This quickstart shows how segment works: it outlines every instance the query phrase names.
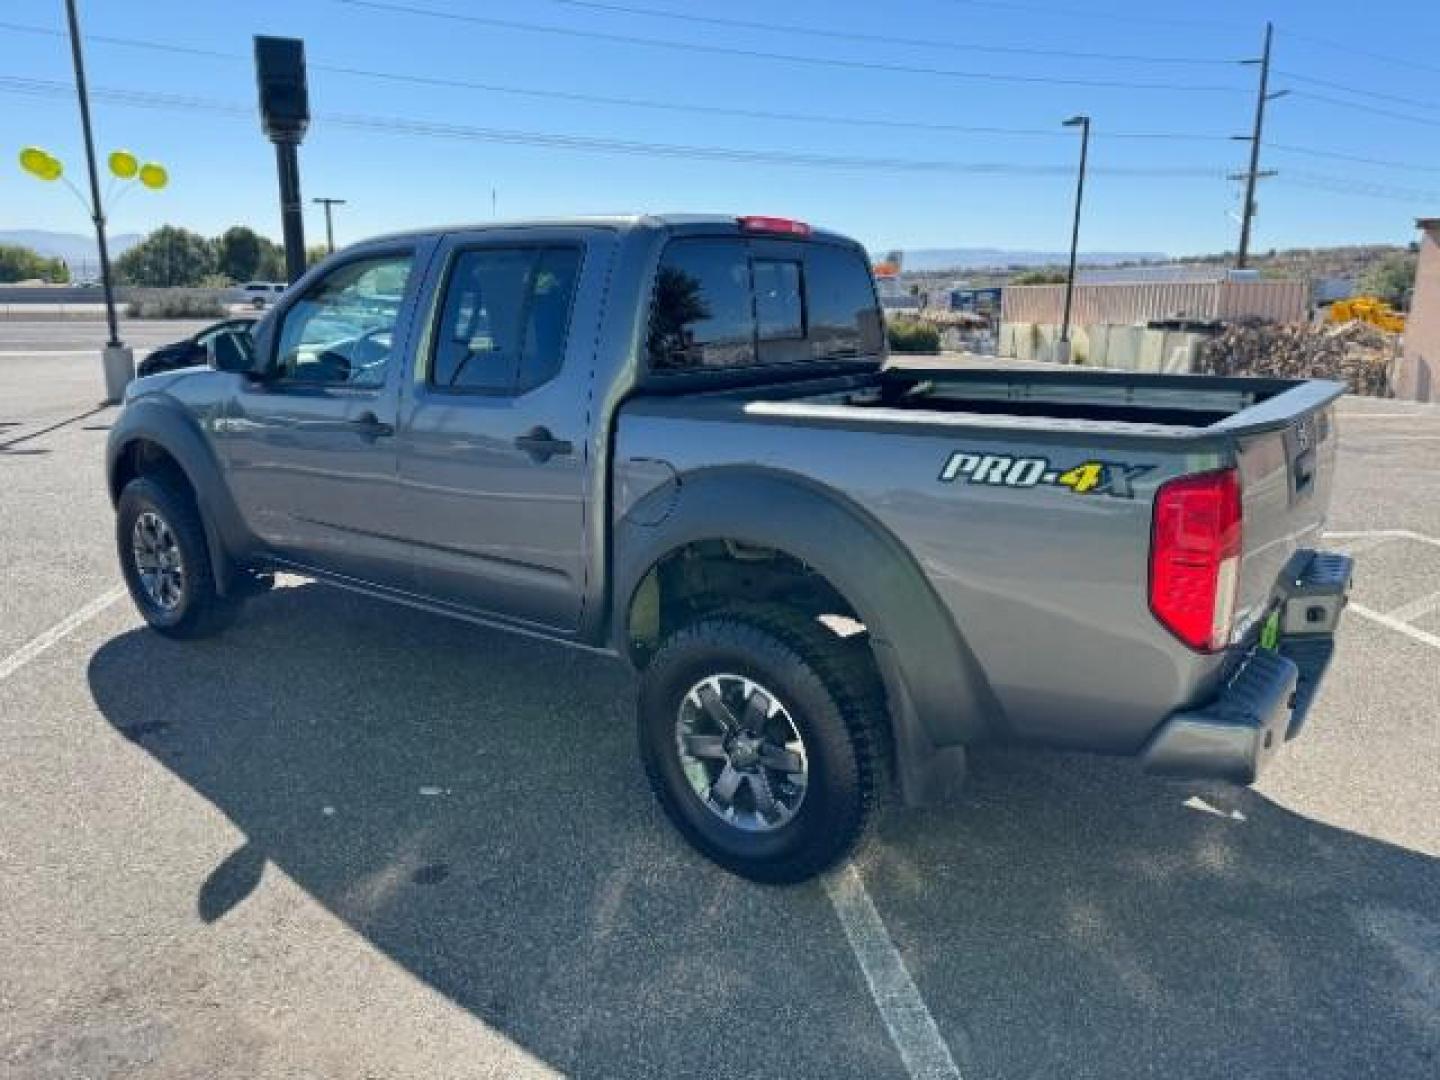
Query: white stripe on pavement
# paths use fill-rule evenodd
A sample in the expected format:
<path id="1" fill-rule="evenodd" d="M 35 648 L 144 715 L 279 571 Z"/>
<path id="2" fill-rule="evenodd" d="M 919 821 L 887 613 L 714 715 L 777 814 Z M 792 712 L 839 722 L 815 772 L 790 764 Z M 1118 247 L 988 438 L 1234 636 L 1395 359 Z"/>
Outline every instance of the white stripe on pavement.
<path id="1" fill-rule="evenodd" d="M 1390 420 L 1397 419 L 1436 419 L 1434 414 L 1420 411 L 1408 412 L 1377 412 L 1358 409 L 1351 411 L 1342 411 L 1339 415 L 1346 420 L 1359 418 L 1368 419 Z"/>
<path id="2" fill-rule="evenodd" d="M 1420 643 L 1440 650 L 1440 636 L 1421 629 L 1382 613 L 1375 611 L 1351 600 L 1348 606 L 1355 614 L 1388 628 L 1410 637 Z"/>
<path id="3" fill-rule="evenodd" d="M 823 884 L 868 985 L 871 996 L 912 1080 L 960 1080 L 960 1073 L 949 1050 L 874 905 L 856 868 L 850 863 L 826 876 Z"/>
<path id="4" fill-rule="evenodd" d="M 1397 621 L 1409 623 L 1420 617 L 1430 613 L 1440 607 L 1440 590 L 1407 603 L 1386 613 L 1388 617 Z"/>
<path id="5" fill-rule="evenodd" d="M 1408 539 L 1440 547 L 1440 539 L 1411 530 L 1401 529 L 1384 529 L 1380 530 L 1344 531 L 1327 531 L 1322 535 L 1328 538 L 1340 540 L 1359 539 Z"/>
<path id="6" fill-rule="evenodd" d="M 110 606 L 127 593 L 123 586 L 117 586 L 98 597 L 28 642 L 18 650 L 0 661 L 0 681 L 4 680 Z"/>
<path id="7" fill-rule="evenodd" d="M 14 357 L 23 358 L 60 357 L 100 356 L 100 350 L 96 348 L 81 350 L 63 350 L 41 349 L 19 350 L 0 350 L 0 358 L 10 358 Z"/>

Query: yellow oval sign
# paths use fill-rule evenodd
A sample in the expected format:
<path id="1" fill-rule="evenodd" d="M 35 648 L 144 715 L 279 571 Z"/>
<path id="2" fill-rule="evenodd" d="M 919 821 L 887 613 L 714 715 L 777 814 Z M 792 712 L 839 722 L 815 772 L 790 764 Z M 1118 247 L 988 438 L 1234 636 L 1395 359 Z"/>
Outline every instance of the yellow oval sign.
<path id="1" fill-rule="evenodd" d="M 22 169 L 39 179 L 46 181 L 52 181 L 59 178 L 63 171 L 61 163 L 44 149 L 33 146 L 24 148 L 20 153 L 19 159 Z"/>
<path id="2" fill-rule="evenodd" d="M 108 158 L 108 163 L 111 173 L 118 178 L 127 180 L 134 178 L 139 170 L 140 165 L 136 156 L 128 150 L 119 149 L 112 152 Z"/>
<path id="3" fill-rule="evenodd" d="M 168 184 L 168 173 L 164 167 L 156 163 L 150 162 L 139 167 L 138 174 L 140 182 L 152 190 L 160 190 Z"/>

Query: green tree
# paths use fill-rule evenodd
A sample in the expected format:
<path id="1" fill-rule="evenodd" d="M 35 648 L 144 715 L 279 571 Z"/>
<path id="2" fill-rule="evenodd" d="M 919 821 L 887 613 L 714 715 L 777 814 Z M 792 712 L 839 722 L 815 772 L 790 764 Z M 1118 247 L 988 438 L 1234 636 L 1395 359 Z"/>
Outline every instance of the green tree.
<path id="1" fill-rule="evenodd" d="M 283 282 L 288 280 L 284 250 L 282 246 L 268 239 L 260 237 L 260 257 L 255 277 L 261 280 Z"/>
<path id="2" fill-rule="evenodd" d="M 311 245 L 306 248 L 306 262 L 307 268 L 315 266 L 327 256 L 328 252 L 324 244 L 320 245 Z"/>
<path id="3" fill-rule="evenodd" d="M 1367 269 L 1360 278 L 1359 287 L 1363 294 L 1377 296 L 1396 306 L 1401 305 L 1414 285 L 1418 260 L 1418 255 L 1410 252 L 1397 252 L 1388 255 Z"/>
<path id="4" fill-rule="evenodd" d="M 186 229 L 165 225 L 153 231 L 142 241 L 127 251 L 116 263 L 116 274 L 121 283 L 145 286 L 200 286 L 207 276 L 217 271 L 216 243 Z"/>
<path id="5" fill-rule="evenodd" d="M 28 247 L 0 244 L 0 283 L 10 283 L 37 279 L 52 283 L 67 283 L 70 279 L 69 271 L 63 260 L 56 258 L 46 258 Z"/>
<path id="6" fill-rule="evenodd" d="M 1016 285 L 1036 285 L 1063 284 L 1068 279 L 1063 271 L 1043 270 L 1037 270 L 1024 271 L 1010 279 L 1009 284 Z"/>
<path id="7" fill-rule="evenodd" d="M 260 265 L 262 238 L 250 228 L 243 226 L 235 226 L 226 230 L 216 241 L 217 271 L 234 282 L 241 283 L 255 279 Z"/>

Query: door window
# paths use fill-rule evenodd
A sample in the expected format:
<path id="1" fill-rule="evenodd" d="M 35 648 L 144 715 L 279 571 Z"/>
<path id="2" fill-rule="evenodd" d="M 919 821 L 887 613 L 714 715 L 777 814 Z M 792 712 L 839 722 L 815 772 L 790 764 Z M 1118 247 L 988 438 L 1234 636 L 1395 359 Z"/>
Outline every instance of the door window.
<path id="1" fill-rule="evenodd" d="M 447 282 L 429 380 L 437 389 L 480 392 L 508 392 L 532 388 L 554 378 L 563 360 L 581 252 L 575 247 L 527 247 L 519 248 L 479 248 L 460 252 L 455 260 Z"/>
<path id="2" fill-rule="evenodd" d="M 278 333 L 277 378 L 283 382 L 377 388 L 384 385 L 392 359 L 396 323 L 413 263 L 413 252 L 377 256 L 344 263 L 313 284 L 286 312 Z"/>

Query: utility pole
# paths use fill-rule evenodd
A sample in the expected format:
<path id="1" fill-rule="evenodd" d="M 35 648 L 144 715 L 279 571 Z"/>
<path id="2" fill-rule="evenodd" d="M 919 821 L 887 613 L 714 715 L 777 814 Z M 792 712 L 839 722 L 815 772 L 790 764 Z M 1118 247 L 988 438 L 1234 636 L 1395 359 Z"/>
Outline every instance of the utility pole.
<path id="1" fill-rule="evenodd" d="M 345 199 L 322 197 L 312 198 L 312 203 L 324 205 L 327 243 L 327 253 L 334 253 L 334 246 L 332 212 L 332 206 L 347 204 Z"/>
<path id="2" fill-rule="evenodd" d="M 1250 141 L 1249 167 L 1245 173 L 1231 176 L 1245 181 L 1244 201 L 1241 212 L 1241 232 L 1237 250 L 1236 269 L 1244 269 L 1247 264 L 1251 235 L 1252 221 L 1256 211 L 1255 192 L 1257 180 L 1276 175 L 1274 170 L 1263 171 L 1259 168 L 1266 105 L 1268 101 L 1285 95 L 1288 91 L 1269 93 L 1268 89 L 1273 31 L 1273 24 L 1267 21 L 1262 56 L 1258 59 L 1247 59 L 1239 62 L 1246 65 L 1259 65 L 1260 73 L 1253 128 L 1251 136 L 1234 136 L 1235 141 Z"/>
<path id="3" fill-rule="evenodd" d="M 1085 179 L 1086 175 L 1091 118 L 1087 115 L 1078 115 L 1063 121 L 1063 127 L 1081 127 L 1081 145 L 1070 250 L 1062 322 L 1059 341 L 1061 347 L 1057 350 L 1059 362 L 1070 363 L 1070 325 L 1078 255 L 1078 238 L 1081 219 Z"/>
<path id="4" fill-rule="evenodd" d="M 134 378 L 133 355 L 119 337 L 112 276 L 107 244 L 106 225 L 100 192 L 79 26 L 75 0 L 65 0 L 72 56 L 87 163 L 91 198 L 91 212 L 96 234 L 108 328 L 108 339 L 102 354 L 107 403 L 119 402 L 125 387 Z"/>

